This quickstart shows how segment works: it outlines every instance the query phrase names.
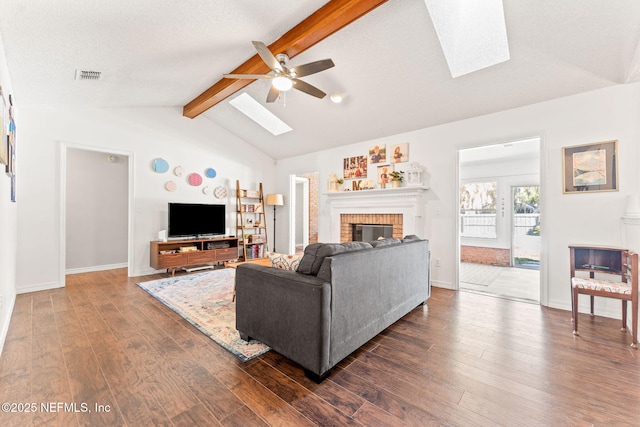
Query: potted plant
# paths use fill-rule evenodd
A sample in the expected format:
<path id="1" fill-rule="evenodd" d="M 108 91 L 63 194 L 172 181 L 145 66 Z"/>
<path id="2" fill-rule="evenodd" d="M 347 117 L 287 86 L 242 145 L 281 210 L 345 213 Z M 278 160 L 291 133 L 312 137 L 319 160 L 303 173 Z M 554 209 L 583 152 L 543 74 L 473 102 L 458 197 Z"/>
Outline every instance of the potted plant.
<path id="1" fill-rule="evenodd" d="M 395 188 L 400 187 L 401 182 L 403 181 L 404 177 L 403 178 L 404 171 L 394 171 L 389 173 L 389 175 L 391 178 L 392 186 Z"/>

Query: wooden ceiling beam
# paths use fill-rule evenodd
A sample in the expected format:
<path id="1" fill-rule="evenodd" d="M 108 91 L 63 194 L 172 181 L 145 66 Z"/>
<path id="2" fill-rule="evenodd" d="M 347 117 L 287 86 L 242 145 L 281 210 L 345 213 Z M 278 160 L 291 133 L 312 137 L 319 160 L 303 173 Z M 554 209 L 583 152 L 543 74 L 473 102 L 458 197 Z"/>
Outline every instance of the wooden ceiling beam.
<path id="1" fill-rule="evenodd" d="M 387 1 L 389 0 L 332 0 L 290 30 L 268 47 L 274 54 L 285 53 L 291 58 L 303 52 L 332 34 L 338 31 Z M 247 79 L 240 80 L 223 78 L 183 107 L 183 116 L 194 118 L 254 81 Z M 230 73 L 233 74 L 267 74 L 270 70 L 257 53 Z"/>

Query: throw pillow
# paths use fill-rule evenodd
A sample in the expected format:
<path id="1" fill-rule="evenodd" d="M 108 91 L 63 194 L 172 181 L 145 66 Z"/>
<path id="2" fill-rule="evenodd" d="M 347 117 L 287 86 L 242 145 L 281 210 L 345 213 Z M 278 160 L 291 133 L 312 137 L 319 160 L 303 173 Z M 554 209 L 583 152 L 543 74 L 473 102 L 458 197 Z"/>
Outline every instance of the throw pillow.
<path id="1" fill-rule="evenodd" d="M 302 254 L 289 255 L 285 254 L 275 253 L 269 252 L 268 255 L 272 265 L 272 267 L 287 270 L 296 271 L 299 265 L 302 258 Z"/>

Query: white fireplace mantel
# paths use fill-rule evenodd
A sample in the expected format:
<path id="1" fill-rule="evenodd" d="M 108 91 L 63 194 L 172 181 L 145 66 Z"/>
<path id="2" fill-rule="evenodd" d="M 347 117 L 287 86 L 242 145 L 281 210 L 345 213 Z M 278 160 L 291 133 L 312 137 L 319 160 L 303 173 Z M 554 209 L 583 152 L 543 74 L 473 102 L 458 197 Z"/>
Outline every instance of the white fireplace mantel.
<path id="1" fill-rule="evenodd" d="M 408 186 L 399 188 L 383 189 L 377 189 L 354 191 L 331 192 L 323 193 L 327 198 L 327 205 L 329 209 L 331 242 L 340 242 L 340 215 L 345 214 L 403 214 L 403 235 L 415 234 L 424 238 L 425 226 L 425 217 L 424 213 L 426 204 L 425 195 L 428 188 L 421 186 Z"/>

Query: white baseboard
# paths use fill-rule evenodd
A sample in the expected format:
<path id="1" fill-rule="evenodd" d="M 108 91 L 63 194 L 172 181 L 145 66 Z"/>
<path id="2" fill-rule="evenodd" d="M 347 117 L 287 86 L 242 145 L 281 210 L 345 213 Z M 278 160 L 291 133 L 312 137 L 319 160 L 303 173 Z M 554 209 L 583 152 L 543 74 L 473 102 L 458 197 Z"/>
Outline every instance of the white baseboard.
<path id="1" fill-rule="evenodd" d="M 599 308 L 598 300 L 596 299 L 594 307 L 595 315 L 616 319 L 621 319 L 622 311 L 620 307 L 615 308 L 613 307 L 606 307 L 605 309 Z M 570 302 L 555 300 L 550 300 L 548 307 L 567 311 L 571 317 L 571 307 Z M 579 307 L 579 314 L 589 313 L 590 307 L 589 299 L 584 295 L 581 296 Z"/>
<path id="2" fill-rule="evenodd" d="M 73 274 L 86 273 L 100 271 L 110 270 L 124 268 L 128 267 L 128 263 L 117 263 L 119 264 L 114 264 L 95 266 L 85 267 L 65 270 L 65 274 Z"/>
<path id="3" fill-rule="evenodd" d="M 145 269 L 145 270 L 134 271 L 129 277 L 136 277 L 150 275 L 162 273 L 166 273 L 166 270 Z"/>
<path id="4" fill-rule="evenodd" d="M 6 312 L 6 317 L 1 321 L 4 326 L 0 332 L 0 356 L 1 356 L 8 332 L 10 322 L 15 304 L 15 295 L 14 295 L 9 302 L 9 306 Z"/>
<path id="5" fill-rule="evenodd" d="M 431 286 L 434 287 L 442 288 L 451 290 L 455 290 L 452 284 L 453 283 L 440 281 L 434 280 L 431 281 Z"/>
<path id="6" fill-rule="evenodd" d="M 29 285 L 22 287 L 16 288 L 16 293 L 19 294 L 41 291 L 59 288 L 65 286 L 57 282 L 51 282 L 39 284 Z"/>

